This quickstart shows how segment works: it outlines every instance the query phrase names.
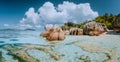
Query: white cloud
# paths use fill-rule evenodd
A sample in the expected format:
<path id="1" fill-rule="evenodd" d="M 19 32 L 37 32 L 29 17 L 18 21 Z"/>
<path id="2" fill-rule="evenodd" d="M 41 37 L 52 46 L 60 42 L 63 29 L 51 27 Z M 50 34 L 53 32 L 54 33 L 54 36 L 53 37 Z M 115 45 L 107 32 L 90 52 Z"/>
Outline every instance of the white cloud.
<path id="1" fill-rule="evenodd" d="M 5 27 L 9 27 L 9 24 L 4 24 L 3 26 Z"/>
<path id="2" fill-rule="evenodd" d="M 33 26 L 29 24 L 20 24 L 20 25 L 16 27 L 20 29 L 32 28 L 33 28 Z"/>
<path id="3" fill-rule="evenodd" d="M 41 6 L 38 10 L 38 12 L 35 12 L 34 8 L 29 8 L 29 9 L 25 14 L 26 18 L 25 16 L 20 22 L 20 24 L 25 25 L 29 24 L 30 25 L 37 27 L 40 27 L 45 24 L 62 24 L 68 21 L 70 21 L 78 23 L 82 22 L 86 20 L 90 20 L 93 19 L 98 16 L 98 12 L 92 10 L 89 3 L 84 3 L 76 4 L 72 2 L 65 1 L 61 4 L 58 4 L 58 7 L 55 7 L 53 3 L 49 2 L 44 3 L 43 6 Z"/>
<path id="4" fill-rule="evenodd" d="M 46 2 L 43 6 L 39 8 L 39 14 L 40 12 L 39 16 L 40 14 L 42 21 L 43 19 L 45 23 L 53 23 L 51 24 L 58 23 L 58 24 L 61 23 L 65 23 L 63 22 L 67 21 L 68 16 L 67 18 L 68 15 L 66 13 L 57 11 L 57 7 L 56 9 L 55 7 L 52 3 L 48 2 Z"/>
<path id="5" fill-rule="evenodd" d="M 35 12 L 34 8 L 29 8 L 29 9 L 25 14 L 26 18 L 24 18 L 19 22 L 22 24 L 38 24 L 39 20 L 39 16 L 38 13 Z"/>
<path id="6" fill-rule="evenodd" d="M 59 4 L 58 6 L 58 10 L 65 12 L 67 12 L 68 16 L 69 14 L 69 19 L 71 20 L 79 23 L 86 20 L 90 20 L 93 19 L 98 16 L 98 13 L 92 10 L 89 3 L 77 4 L 70 2 L 66 1 L 68 2 L 64 1 L 66 2 L 63 2 L 63 4 Z"/>

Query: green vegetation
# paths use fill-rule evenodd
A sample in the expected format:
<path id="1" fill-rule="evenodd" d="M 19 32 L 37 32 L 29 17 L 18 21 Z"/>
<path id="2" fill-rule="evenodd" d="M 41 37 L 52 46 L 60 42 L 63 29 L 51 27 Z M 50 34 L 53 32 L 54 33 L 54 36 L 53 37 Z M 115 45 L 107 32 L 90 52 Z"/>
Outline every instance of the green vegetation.
<path id="1" fill-rule="evenodd" d="M 113 29 L 112 24 L 114 20 L 115 22 L 116 16 L 116 15 L 106 13 L 102 16 L 99 16 L 97 17 L 93 20 L 86 20 L 86 21 L 79 24 L 71 23 L 73 22 L 68 22 L 66 23 L 62 26 L 60 27 L 64 30 L 68 30 L 73 27 L 82 28 L 85 23 L 92 21 L 98 22 L 102 23 L 106 25 L 108 29 L 111 29 L 109 30 Z"/>
<path id="2" fill-rule="evenodd" d="M 89 22 L 91 22 L 86 20 L 85 22 L 78 24 L 72 23 L 72 22 L 68 22 L 66 23 L 62 26 L 60 27 L 64 30 L 69 30 L 71 28 L 82 28 L 85 23 Z M 73 24 L 69 24 L 71 25 L 68 24 L 71 23 Z"/>
<path id="3" fill-rule="evenodd" d="M 69 30 L 71 28 L 75 27 L 76 24 L 72 22 L 66 22 L 68 23 L 64 23 L 64 25 L 60 27 L 64 30 Z"/>
<path id="4" fill-rule="evenodd" d="M 92 21 L 103 23 L 106 25 L 108 29 L 113 29 L 112 26 L 112 22 L 115 21 L 116 17 L 116 15 L 112 15 L 112 14 L 105 13 L 103 16 L 99 16 Z"/>

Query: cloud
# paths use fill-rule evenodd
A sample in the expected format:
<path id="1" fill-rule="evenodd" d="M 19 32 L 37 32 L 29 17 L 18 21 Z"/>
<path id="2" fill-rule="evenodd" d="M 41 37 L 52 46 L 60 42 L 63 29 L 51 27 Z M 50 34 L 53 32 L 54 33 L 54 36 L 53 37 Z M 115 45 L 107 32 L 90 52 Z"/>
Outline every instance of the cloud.
<path id="1" fill-rule="evenodd" d="M 25 14 L 26 17 L 21 20 L 20 23 L 23 24 L 38 24 L 39 20 L 39 18 L 40 18 L 38 13 L 35 12 L 34 8 L 29 8 L 29 9 Z"/>
<path id="2" fill-rule="evenodd" d="M 42 20 L 46 23 L 53 23 L 51 24 L 55 23 L 59 24 L 60 23 L 65 23 L 63 22 L 67 21 L 68 15 L 67 13 L 61 11 L 61 12 L 56 9 L 58 8 L 54 8 L 56 7 L 50 2 L 46 2 L 43 6 L 38 9 L 40 10 L 38 10 L 40 14 L 38 15 L 40 15 Z"/>
<path id="3" fill-rule="evenodd" d="M 81 21 L 89 20 L 93 19 L 98 16 L 98 13 L 92 10 L 89 3 L 77 4 L 70 2 L 66 1 L 68 2 L 63 2 L 63 4 L 59 4 L 58 6 L 58 10 L 63 12 L 67 12 L 69 19 L 70 20 L 74 21 L 78 23 L 83 22 Z"/>
<path id="4" fill-rule="evenodd" d="M 35 8 L 29 8 L 29 10 L 25 13 L 25 17 L 21 19 L 23 20 L 20 21 L 20 24 L 24 25 L 28 25 L 28 24 L 33 26 L 35 27 L 39 27 L 39 29 L 42 25 L 47 24 L 62 24 L 68 21 L 70 21 L 78 23 L 82 22 L 86 20 L 91 20 L 98 16 L 98 12 L 92 10 L 89 3 L 84 3 L 76 4 L 72 2 L 66 1 L 65 0 L 62 4 L 58 4 L 58 5 L 56 8 L 53 3 L 49 2 L 44 3 L 43 6 L 40 7 L 36 13 L 34 9 Z"/>
<path id="5" fill-rule="evenodd" d="M 5 27 L 9 27 L 9 24 L 4 24 L 3 26 Z"/>

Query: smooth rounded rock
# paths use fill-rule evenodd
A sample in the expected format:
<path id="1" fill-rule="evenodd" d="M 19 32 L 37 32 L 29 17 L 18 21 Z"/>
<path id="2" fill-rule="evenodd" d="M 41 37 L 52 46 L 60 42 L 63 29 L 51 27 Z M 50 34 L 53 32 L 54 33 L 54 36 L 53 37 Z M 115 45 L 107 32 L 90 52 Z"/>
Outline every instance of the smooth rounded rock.
<path id="1" fill-rule="evenodd" d="M 96 35 L 96 36 L 101 34 L 107 31 L 108 30 L 106 26 L 104 26 L 106 25 L 101 23 L 95 22 L 90 22 L 86 23 L 83 27 L 83 33 L 86 35 L 91 35 L 92 36 Z"/>

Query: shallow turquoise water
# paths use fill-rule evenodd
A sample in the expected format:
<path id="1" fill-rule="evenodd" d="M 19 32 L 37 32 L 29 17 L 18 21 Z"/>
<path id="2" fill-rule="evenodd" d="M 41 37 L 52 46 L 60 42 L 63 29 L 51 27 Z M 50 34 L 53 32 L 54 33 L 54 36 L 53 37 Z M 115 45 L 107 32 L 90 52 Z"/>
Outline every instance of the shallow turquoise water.
<path id="1" fill-rule="evenodd" d="M 13 43 L 11 44 L 16 43 L 25 43 L 38 44 L 47 44 L 43 42 L 45 42 L 45 40 L 41 37 L 39 36 L 40 32 L 41 31 L 0 31 L 0 41 L 2 41 L 2 43 L 0 43 L 1 44 L 9 44 Z"/>
<path id="2" fill-rule="evenodd" d="M 88 35 L 80 36 L 74 36 L 66 35 L 66 39 L 64 41 L 60 41 L 52 43 L 48 41 L 44 38 L 39 36 L 39 34 L 42 32 L 38 31 L 0 31 L 0 45 L 9 44 L 18 44 L 16 43 L 29 44 L 27 43 L 32 44 L 47 45 L 51 45 L 52 50 L 59 55 L 62 55 L 62 60 L 61 58 L 59 62 L 82 62 L 85 60 L 79 60 L 80 56 L 85 56 L 83 57 L 89 56 L 89 58 L 87 59 L 89 59 L 93 62 L 101 62 L 106 59 L 107 59 L 106 55 L 102 53 L 93 53 L 86 51 L 85 51 L 80 47 L 79 47 L 72 43 L 76 42 L 80 42 L 81 44 L 84 43 L 89 43 L 94 44 L 100 46 L 104 48 L 110 49 L 114 49 L 115 53 L 119 55 L 120 47 L 120 35 L 109 34 L 105 35 L 97 36 L 86 36 Z M 57 61 L 52 58 L 47 54 L 42 51 L 35 50 L 33 49 L 34 50 L 29 50 L 27 51 L 30 55 L 31 56 L 43 62 L 55 62 Z M 12 59 L 12 56 L 8 55 L 7 56 L 7 51 L 6 51 L 2 49 L 0 49 L 3 53 L 3 57 L 7 58 L 6 61 L 7 62 L 17 62 L 17 60 Z M 53 46 L 55 47 L 52 47 Z"/>

